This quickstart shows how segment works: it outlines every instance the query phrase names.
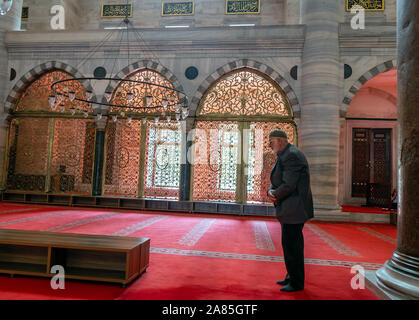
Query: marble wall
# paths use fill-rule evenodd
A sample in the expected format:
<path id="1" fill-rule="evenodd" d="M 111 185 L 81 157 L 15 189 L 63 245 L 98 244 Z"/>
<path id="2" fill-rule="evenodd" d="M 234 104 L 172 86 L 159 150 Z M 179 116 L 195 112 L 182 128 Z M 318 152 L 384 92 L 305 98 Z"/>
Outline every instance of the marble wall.
<path id="1" fill-rule="evenodd" d="M 5 34 L 7 31 L 14 30 L 20 30 L 21 24 L 21 19 L 20 21 L 22 6 L 22 0 L 15 0 L 9 12 L 5 15 L 0 17 L 0 101 L 3 102 L 8 94 L 8 82 L 10 78 L 10 70 L 7 63 L 9 62 L 7 49 L 4 42 Z M 5 119 L 7 115 L 0 109 L 0 168 L 3 168 L 4 162 L 5 149 L 7 129 L 7 125 Z M 3 178 L 3 170 L 0 170 L 0 185 Z"/>
<path id="2" fill-rule="evenodd" d="M 260 0 L 260 14 L 226 14 L 226 0 L 194 0 L 194 15 L 162 16 L 162 1 L 150 0 L 144 0 L 142 1 L 130 1 L 133 5 L 133 14 L 132 21 L 135 26 L 141 28 L 159 28 L 168 25 L 182 25 L 187 24 L 193 27 L 210 27 L 227 26 L 231 24 L 250 23 L 263 26 L 268 25 L 298 24 L 299 16 L 299 0 Z M 75 30 L 78 29 L 90 30 L 119 24 L 120 18 L 101 18 L 101 6 L 105 3 L 115 3 L 115 1 L 89 0 L 90 1 L 56 0 L 24 0 L 23 5 L 29 7 L 29 18 L 27 24 L 27 30 L 49 30 L 50 7 L 55 4 L 60 4 L 64 6 L 66 10 L 67 29 Z"/>
<path id="3" fill-rule="evenodd" d="M 195 14 L 191 16 L 161 17 L 161 0 L 134 1 L 132 22 L 140 28 L 143 37 L 157 56 L 161 66 L 167 68 L 190 98 L 192 115 L 206 89 L 218 76 L 235 67 L 243 66 L 243 61 L 253 68 L 276 75 L 292 101 L 295 118 L 298 125 L 300 145 L 310 158 L 313 165 L 312 175 L 317 207 L 336 209 L 341 202 L 341 188 L 345 188 L 339 178 L 343 175 L 340 167 L 343 143 L 345 139 L 342 121 L 350 103 L 361 86 L 363 77 L 386 71 L 390 61 L 395 61 L 396 53 L 395 20 L 395 0 L 387 0 L 385 12 L 366 13 L 367 21 L 365 30 L 352 30 L 350 26 L 350 13 L 344 12 L 344 5 L 333 0 L 317 2 L 309 0 L 261 0 L 261 14 L 245 15 L 225 15 L 225 0 L 195 0 Z M 122 20 L 100 18 L 101 1 L 39 0 L 24 0 L 23 4 L 29 6 L 29 20 L 24 22 L 27 32 L 8 32 L 5 40 L 8 52 L 8 66 L 15 69 L 17 73 L 16 79 L 4 81 L 2 87 L 11 100 L 25 80 L 35 73 L 42 72 L 40 65 L 50 61 L 56 61 L 76 70 L 84 76 L 90 76 L 97 66 L 106 66 L 109 73 L 114 62 L 118 73 L 129 64 L 125 55 L 121 54 L 112 62 L 109 58 L 109 51 L 102 51 L 96 56 L 81 64 L 89 50 L 110 31 L 102 28 L 116 26 Z M 51 31 L 49 8 L 55 4 L 62 4 L 66 9 L 66 31 Z M 190 66 L 198 67 L 199 73 L 196 79 L 190 80 L 185 77 L 185 69 Z M 131 58 L 132 62 L 147 59 L 151 56 L 143 51 Z M 343 79 L 343 64 L 349 64 L 352 68 L 352 76 Z M 190 29 L 165 29 L 165 25 L 188 24 Z M 233 23 L 254 23 L 256 27 L 228 27 Z M 297 80 L 290 76 L 290 69 L 298 65 Z"/>
<path id="4" fill-rule="evenodd" d="M 163 33 L 156 30 L 142 32 L 143 37 L 158 57 L 159 62 L 173 74 L 191 99 L 195 96 L 198 90 L 203 84 L 208 87 L 207 77 L 223 66 L 241 59 L 254 60 L 271 68 L 284 78 L 297 97 L 299 93 L 299 82 L 291 77 L 290 69 L 300 63 L 300 57 L 304 41 L 304 26 L 272 27 L 267 26 L 247 32 L 233 28 L 216 28 L 206 29 L 196 28 L 186 31 L 172 30 L 168 33 Z M 65 31 L 55 31 L 36 33 L 28 31 L 8 35 L 8 43 L 10 54 L 10 66 L 16 69 L 18 75 L 16 79 L 8 84 L 11 91 L 14 86 L 19 86 L 19 79 L 24 75 L 41 64 L 48 61 L 61 61 L 75 68 L 82 74 L 86 76 L 92 75 L 95 68 L 99 66 L 105 66 L 109 73 L 114 69 L 114 75 L 127 66 L 128 62 L 127 56 L 119 55 L 116 60 L 112 58 L 106 58 L 103 48 L 88 61 L 84 62 L 92 43 L 104 38 L 108 31 L 86 31 L 69 32 Z M 185 69 L 190 66 L 196 66 L 199 71 L 197 78 L 190 80 L 185 77 Z M 136 55 L 130 55 L 130 63 L 151 57 L 148 53 L 140 52 Z"/>
<path id="5" fill-rule="evenodd" d="M 23 25 L 26 31 L 44 31 L 51 30 L 50 22 L 55 13 L 51 13 L 51 8 L 55 5 L 61 5 L 64 9 L 65 30 L 78 30 L 81 26 L 81 17 L 85 11 L 83 9 L 80 5 L 80 3 L 86 3 L 91 1 L 67 0 L 23 0 L 23 6 L 29 7 L 29 16 Z"/>

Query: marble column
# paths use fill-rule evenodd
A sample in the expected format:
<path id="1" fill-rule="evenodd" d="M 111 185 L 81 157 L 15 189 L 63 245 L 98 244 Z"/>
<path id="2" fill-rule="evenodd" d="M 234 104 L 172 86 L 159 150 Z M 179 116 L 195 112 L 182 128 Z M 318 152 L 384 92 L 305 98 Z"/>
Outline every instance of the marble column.
<path id="1" fill-rule="evenodd" d="M 103 190 L 102 189 L 103 171 L 103 167 L 105 154 L 104 155 L 105 134 L 105 130 L 107 121 L 107 117 L 102 117 L 100 120 L 96 118 L 95 120 L 96 128 L 95 151 L 93 171 L 92 196 L 98 196 L 102 195 Z"/>
<path id="2" fill-rule="evenodd" d="M 0 17 L 0 181 L 4 181 L 3 173 L 4 175 L 5 173 L 3 169 L 5 165 L 5 150 L 7 130 L 10 122 L 6 120 L 8 114 L 4 112 L 4 103 L 8 93 L 9 88 L 10 70 L 8 63 L 8 58 L 7 49 L 4 44 L 4 40 L 5 32 L 12 30 L 20 30 L 21 22 L 22 0 L 14 0 L 11 10 L 5 15 Z"/>
<path id="3" fill-rule="evenodd" d="M 338 33 L 339 25 L 343 18 L 344 9 L 343 5 L 344 1 L 328 0 L 317 1 L 307 0 L 302 0 L 300 11 L 301 23 L 306 25 L 306 34 L 302 60 L 302 76 L 301 123 L 299 129 L 299 136 L 300 146 L 307 157 L 309 163 L 311 176 L 311 184 L 315 209 L 315 214 L 336 214 L 340 212 L 338 204 L 338 161 L 340 128 L 339 123 L 339 93 L 341 89 L 343 80 L 342 67 L 340 62 Z"/>
<path id="4" fill-rule="evenodd" d="M 386 293 L 397 298 L 408 299 L 419 299 L 419 1 L 403 0 L 397 0 L 397 32 L 398 66 L 397 98 L 399 127 L 398 132 L 398 168 L 399 172 L 398 179 L 399 200 L 397 234 L 397 247 L 392 256 L 381 269 L 376 272 L 377 285 Z"/>
<path id="5" fill-rule="evenodd" d="M 182 141 L 181 150 L 181 162 L 180 179 L 179 200 L 185 201 L 190 200 L 191 164 L 189 160 L 188 154 L 192 145 L 192 140 L 188 141 L 188 136 L 192 128 L 195 118 L 188 118 L 181 122 Z"/>

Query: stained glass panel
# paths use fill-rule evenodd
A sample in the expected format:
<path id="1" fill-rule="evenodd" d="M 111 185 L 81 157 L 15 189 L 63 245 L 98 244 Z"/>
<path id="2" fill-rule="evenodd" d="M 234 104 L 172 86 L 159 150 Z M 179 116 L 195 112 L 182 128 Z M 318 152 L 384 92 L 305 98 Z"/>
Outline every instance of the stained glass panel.
<path id="1" fill-rule="evenodd" d="M 215 115 L 226 114 L 239 116 L 266 115 L 272 116 L 273 115 L 286 117 L 291 116 L 291 113 L 288 100 L 286 96 L 278 86 L 274 85 L 273 81 L 266 76 L 254 70 L 244 68 L 229 73 L 223 76 L 212 85 L 204 95 L 198 114 L 201 115 Z"/>
<path id="2" fill-rule="evenodd" d="M 147 121 L 147 127 L 146 149 L 145 172 L 146 178 L 144 182 L 144 197 L 177 199 L 179 195 L 180 153 L 181 134 L 180 130 L 180 126 L 178 122 L 163 122 L 155 123 L 152 121 Z"/>

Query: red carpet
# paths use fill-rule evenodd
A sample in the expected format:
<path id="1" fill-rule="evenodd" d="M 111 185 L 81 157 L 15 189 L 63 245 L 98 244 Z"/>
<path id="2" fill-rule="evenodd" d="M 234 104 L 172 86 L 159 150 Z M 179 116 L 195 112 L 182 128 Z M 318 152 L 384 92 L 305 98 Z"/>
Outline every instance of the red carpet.
<path id="1" fill-rule="evenodd" d="M 67 280 L 65 290 L 53 290 L 50 286 L 50 279 L 18 276 L 10 278 L 6 275 L 0 275 L 0 299 L 168 299 L 172 300 L 193 299 L 205 300 L 234 299 L 245 299 L 265 300 L 272 299 L 365 300 L 378 299 L 369 289 L 353 290 L 350 285 L 353 275 L 350 271 L 352 266 L 357 264 L 374 271 L 391 257 L 395 248 L 396 228 L 391 225 L 328 223 L 307 223 L 304 228 L 306 268 L 306 286 L 304 291 L 292 293 L 283 293 L 275 282 L 285 276 L 285 269 L 282 253 L 280 224 L 273 218 L 258 218 L 187 214 L 169 214 L 139 211 L 91 209 L 68 207 L 17 205 L 0 202 L 0 228 L 112 235 L 151 237 L 150 266 L 144 274 L 125 289 L 113 284 Z"/>

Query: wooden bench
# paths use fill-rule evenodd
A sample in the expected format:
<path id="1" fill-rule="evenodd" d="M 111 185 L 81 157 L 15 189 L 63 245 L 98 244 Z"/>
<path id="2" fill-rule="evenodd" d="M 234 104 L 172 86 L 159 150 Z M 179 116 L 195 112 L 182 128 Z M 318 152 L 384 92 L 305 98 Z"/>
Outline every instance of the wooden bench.
<path id="1" fill-rule="evenodd" d="M 65 279 L 72 279 L 102 281 L 120 283 L 124 287 L 144 272 L 149 264 L 150 238 L 141 238 L 63 233 L 6 229 L 0 229 L 0 273 L 53 277 L 57 273 L 50 273 L 52 265 L 60 265 L 64 267 Z"/>

